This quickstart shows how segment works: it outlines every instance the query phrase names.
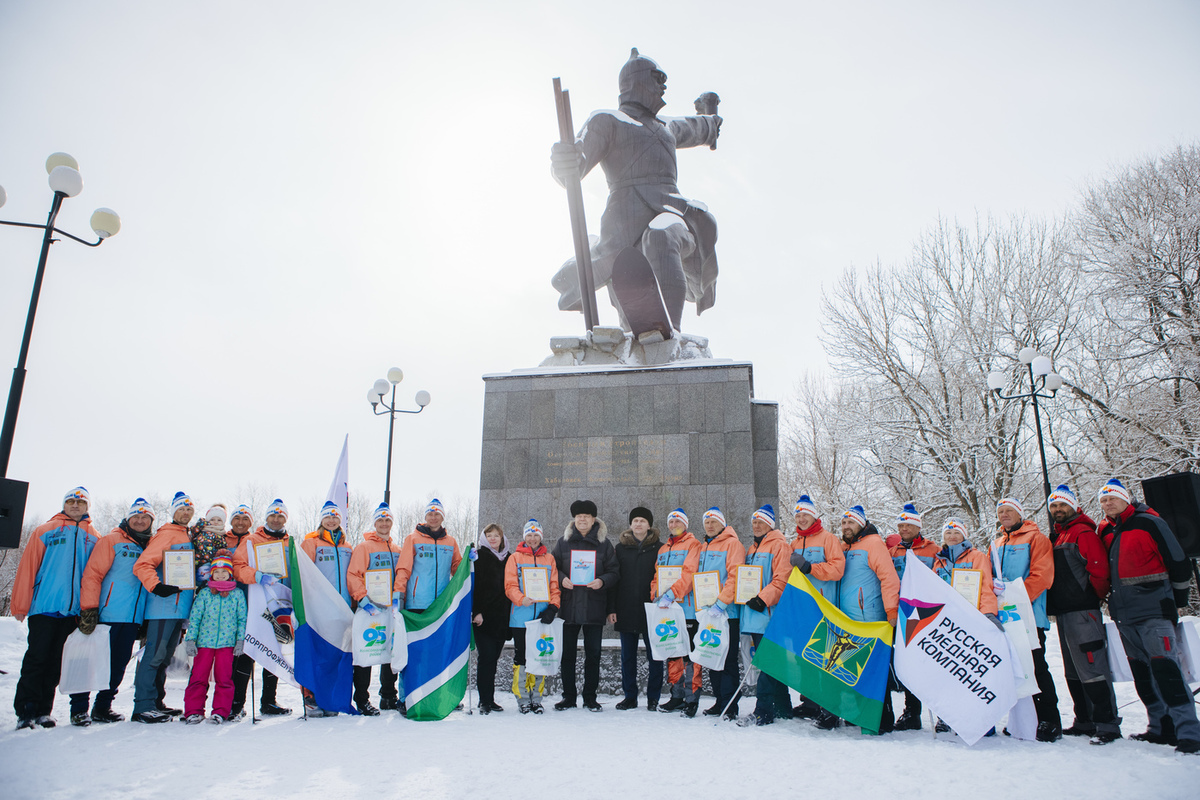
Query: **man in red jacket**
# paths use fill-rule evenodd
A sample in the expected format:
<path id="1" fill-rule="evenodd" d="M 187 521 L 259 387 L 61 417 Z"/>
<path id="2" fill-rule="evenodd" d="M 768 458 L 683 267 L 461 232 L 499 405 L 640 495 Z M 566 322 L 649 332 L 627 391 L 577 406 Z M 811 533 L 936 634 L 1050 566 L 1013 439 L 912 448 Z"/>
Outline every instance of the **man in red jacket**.
<path id="1" fill-rule="evenodd" d="M 1053 582 L 1047 592 L 1047 613 L 1055 617 L 1062 654 L 1065 679 L 1074 704 L 1074 723 L 1063 731 L 1063 735 L 1090 736 L 1092 744 L 1103 745 L 1121 737 L 1101 609 L 1101 598 L 1107 596 L 1110 584 L 1107 553 L 1096 532 L 1096 524 L 1081 511 L 1076 497 L 1066 484 L 1062 484 L 1049 496 L 1049 510 L 1055 524 L 1051 536 L 1055 565 Z"/>
<path id="2" fill-rule="evenodd" d="M 1112 585 L 1108 609 L 1116 623 L 1134 678 L 1135 688 L 1149 715 L 1148 730 L 1130 738 L 1161 744 L 1175 744 L 1179 753 L 1200 754 L 1200 727 L 1192 697 L 1180 665 L 1176 633 L 1177 607 L 1186 606 L 1190 584 L 1189 564 L 1173 532 L 1155 512 L 1143 503 L 1134 504 L 1128 490 L 1114 477 L 1099 491 L 1099 503 L 1106 517 L 1098 532 L 1107 549 Z"/>

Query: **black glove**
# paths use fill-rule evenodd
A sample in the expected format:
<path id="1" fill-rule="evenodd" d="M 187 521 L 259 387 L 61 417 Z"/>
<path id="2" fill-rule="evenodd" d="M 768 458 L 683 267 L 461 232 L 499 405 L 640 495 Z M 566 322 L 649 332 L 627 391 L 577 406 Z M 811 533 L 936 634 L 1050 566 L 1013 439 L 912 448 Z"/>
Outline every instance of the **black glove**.
<path id="1" fill-rule="evenodd" d="M 85 608 L 80 610 L 78 628 L 83 634 L 88 635 L 92 634 L 99 621 L 99 612 L 98 608 Z"/>
<path id="2" fill-rule="evenodd" d="M 804 555 L 802 551 L 797 550 L 792 552 L 790 559 L 790 565 L 800 569 L 802 573 L 808 575 L 811 571 L 811 564 Z"/>
<path id="3" fill-rule="evenodd" d="M 550 603 L 546 608 L 538 617 L 539 621 L 543 624 L 550 624 L 555 620 L 559 607 Z"/>
<path id="4" fill-rule="evenodd" d="M 161 583 L 151 590 L 154 595 L 164 598 L 168 598 L 183 591 L 178 587 Z"/>
<path id="5" fill-rule="evenodd" d="M 760 597 L 756 596 L 748 601 L 745 605 L 750 609 L 760 613 L 765 612 L 767 608 L 766 604 Z"/>
<path id="6" fill-rule="evenodd" d="M 1175 608 L 1188 608 L 1190 597 L 1190 587 L 1187 588 L 1179 589 L 1173 589 Z"/>
<path id="7" fill-rule="evenodd" d="M 996 614 L 989 613 L 984 616 L 990 621 L 1001 631 L 1005 630 L 1003 625 Z"/>

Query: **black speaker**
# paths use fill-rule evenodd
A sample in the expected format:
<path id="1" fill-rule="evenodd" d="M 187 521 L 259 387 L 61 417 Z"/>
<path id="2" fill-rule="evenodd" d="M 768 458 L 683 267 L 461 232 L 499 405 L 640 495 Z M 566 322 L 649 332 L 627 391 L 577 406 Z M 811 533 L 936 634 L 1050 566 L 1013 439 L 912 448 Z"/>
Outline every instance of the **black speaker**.
<path id="1" fill-rule="evenodd" d="M 0 477 L 0 548 L 14 549 L 20 546 L 22 526 L 24 518 L 28 484 L 20 481 Z"/>
<path id="2" fill-rule="evenodd" d="M 1182 472 L 1141 481 L 1146 504 L 1155 510 L 1169 524 L 1188 558 L 1200 558 L 1200 475 L 1190 472 Z"/>

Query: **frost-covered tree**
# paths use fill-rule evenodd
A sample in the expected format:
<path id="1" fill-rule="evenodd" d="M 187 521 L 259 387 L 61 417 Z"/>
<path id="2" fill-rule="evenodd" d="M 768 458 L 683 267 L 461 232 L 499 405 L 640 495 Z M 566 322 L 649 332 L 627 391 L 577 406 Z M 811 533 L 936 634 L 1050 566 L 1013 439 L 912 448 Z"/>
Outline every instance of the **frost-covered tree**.
<path id="1" fill-rule="evenodd" d="M 1143 478 L 1183 470 L 1200 471 L 1200 147 L 1191 145 L 1120 171 L 1086 190 L 1077 218 L 1077 250 L 1093 299 L 1086 362 L 1080 365 L 1085 379 L 1071 383 L 1071 390 L 1087 409 L 1089 434 L 1109 471 Z"/>
<path id="2" fill-rule="evenodd" d="M 825 436 L 826 452 L 833 432 L 827 421 L 835 418 L 850 431 L 837 431 L 838 456 L 857 460 L 870 493 L 897 510 L 902 503 L 912 499 L 934 516 L 963 515 L 978 529 L 990 530 L 996 499 L 1013 493 L 1023 497 L 1034 510 L 1040 502 L 1040 473 L 1028 401 L 1002 401 L 987 391 L 986 378 L 991 370 L 1012 371 L 1014 390 L 1024 378 L 1015 355 L 1029 345 L 1056 359 L 1072 346 L 1078 322 L 1071 312 L 1079 286 L 1067 251 L 1065 225 L 1018 218 L 1005 223 L 981 219 L 972 227 L 942 221 L 920 237 L 908 262 L 892 270 L 878 266 L 860 273 L 849 269 L 824 297 L 822 342 L 829 356 L 836 389 L 823 395 L 833 408 L 807 408 L 791 415 L 788 425 L 814 431 L 799 440 L 811 446 Z M 823 465 L 816 456 L 800 460 L 809 470 L 800 479 L 816 486 L 829 471 L 829 455 Z M 1071 459 L 1054 458 L 1060 468 Z M 1056 442 L 1064 454 L 1070 447 Z"/>

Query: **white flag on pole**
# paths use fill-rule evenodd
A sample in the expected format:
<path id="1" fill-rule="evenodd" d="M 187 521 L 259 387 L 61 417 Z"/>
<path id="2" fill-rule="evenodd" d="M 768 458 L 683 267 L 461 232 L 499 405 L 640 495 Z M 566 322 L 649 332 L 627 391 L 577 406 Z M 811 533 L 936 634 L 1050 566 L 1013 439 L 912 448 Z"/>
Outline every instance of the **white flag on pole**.
<path id="1" fill-rule="evenodd" d="M 907 555 L 900 591 L 900 603 L 894 647 L 894 666 L 898 679 L 940 717 L 969 745 L 973 745 L 1009 711 L 1016 702 L 1014 660 L 1006 635 L 948 584 L 927 567 L 910 551 Z"/>
<path id="2" fill-rule="evenodd" d="M 333 479 L 328 491 L 326 501 L 332 502 L 338 507 L 341 517 L 343 526 L 348 524 L 348 433 L 345 437 Z"/>

